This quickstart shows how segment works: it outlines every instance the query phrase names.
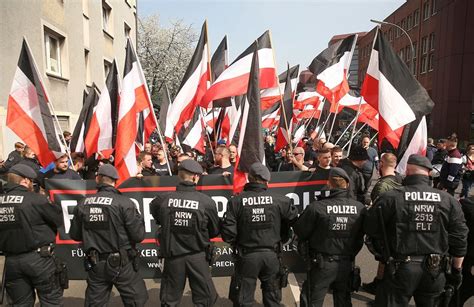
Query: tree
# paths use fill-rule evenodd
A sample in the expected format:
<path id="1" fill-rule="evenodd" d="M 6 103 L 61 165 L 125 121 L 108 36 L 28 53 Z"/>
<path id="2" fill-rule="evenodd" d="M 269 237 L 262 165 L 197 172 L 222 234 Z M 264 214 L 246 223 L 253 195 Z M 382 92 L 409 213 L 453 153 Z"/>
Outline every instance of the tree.
<path id="1" fill-rule="evenodd" d="M 172 21 L 168 28 L 162 27 L 159 23 L 159 15 L 151 15 L 139 20 L 138 25 L 138 41 L 137 52 L 145 74 L 150 91 L 151 98 L 155 105 L 161 105 L 160 94 L 164 87 L 165 82 L 167 84 L 171 97 L 175 97 L 184 74 L 193 54 L 198 35 L 191 25 L 187 25 L 182 20 Z"/>

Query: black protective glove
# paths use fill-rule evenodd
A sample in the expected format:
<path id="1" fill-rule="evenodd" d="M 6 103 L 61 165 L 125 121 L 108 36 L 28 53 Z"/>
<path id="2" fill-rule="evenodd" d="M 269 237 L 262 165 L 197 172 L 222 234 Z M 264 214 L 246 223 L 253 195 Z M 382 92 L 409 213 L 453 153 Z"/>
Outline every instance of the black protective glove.
<path id="1" fill-rule="evenodd" d="M 459 289 L 460 285 L 461 287 L 463 277 L 462 274 L 462 269 L 460 269 L 452 268 L 450 274 L 446 274 L 446 284 L 449 285 L 453 286 L 455 289 Z"/>

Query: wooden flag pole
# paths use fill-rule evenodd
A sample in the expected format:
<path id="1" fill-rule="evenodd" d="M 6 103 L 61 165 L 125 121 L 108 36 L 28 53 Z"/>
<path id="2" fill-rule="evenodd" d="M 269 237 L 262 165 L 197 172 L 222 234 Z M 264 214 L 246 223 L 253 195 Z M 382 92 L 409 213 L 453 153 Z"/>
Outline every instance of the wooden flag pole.
<path id="1" fill-rule="evenodd" d="M 338 145 L 337 144 L 342 138 L 347 131 L 353 124 L 356 119 L 356 118 L 355 116 L 352 120 L 342 133 L 341 135 L 334 144 L 334 145 Z"/>
<path id="2" fill-rule="evenodd" d="M 348 155 L 350 154 L 351 146 L 352 146 L 352 142 L 354 137 L 354 133 L 356 128 L 357 123 L 357 119 L 354 123 L 353 129 L 351 135 L 349 142 Z M 362 95 L 359 100 L 358 109 L 357 108 L 356 118 L 358 118 L 360 114 L 360 112 L 362 101 Z M 362 129 L 366 124 L 365 124 L 360 128 Z"/>

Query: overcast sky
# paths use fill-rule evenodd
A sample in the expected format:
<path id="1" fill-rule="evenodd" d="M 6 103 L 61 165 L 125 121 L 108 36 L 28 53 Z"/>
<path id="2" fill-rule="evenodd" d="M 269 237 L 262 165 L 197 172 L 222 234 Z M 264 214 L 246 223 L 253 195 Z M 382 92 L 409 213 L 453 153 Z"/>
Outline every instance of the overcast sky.
<path id="1" fill-rule="evenodd" d="M 406 1 L 403 0 L 260 0 L 138 0 L 138 18 L 157 13 L 160 17 L 162 25 L 167 26 L 171 20 L 182 19 L 199 31 L 205 19 L 208 19 L 210 45 L 212 53 L 224 36 L 228 34 L 229 44 L 230 62 L 242 52 L 259 36 L 267 29 L 271 30 L 273 45 L 275 52 L 279 72 L 285 70 L 287 60 L 292 66 L 300 63 L 300 70 L 305 69 L 316 55 L 326 47 L 331 37 L 338 34 L 368 31 L 375 26 L 369 19 L 383 19 Z"/>

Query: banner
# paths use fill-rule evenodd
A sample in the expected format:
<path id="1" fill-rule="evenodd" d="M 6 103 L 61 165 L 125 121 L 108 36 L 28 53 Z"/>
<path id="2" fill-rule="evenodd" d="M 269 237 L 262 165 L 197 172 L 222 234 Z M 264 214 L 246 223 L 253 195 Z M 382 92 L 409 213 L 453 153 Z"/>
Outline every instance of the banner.
<path id="1" fill-rule="evenodd" d="M 140 271 L 144 278 L 152 279 L 160 277 L 163 263 L 157 256 L 157 247 L 155 238 L 156 224 L 150 212 L 149 205 L 156 195 L 163 192 L 175 191 L 178 180 L 177 176 L 131 178 L 120 185 L 119 190 L 134 202 L 144 218 L 146 235 L 144 241 L 137 246 L 141 253 L 140 262 L 141 266 Z M 72 240 L 68 235 L 74 208 L 82 197 L 96 193 L 96 185 L 94 180 L 46 180 L 46 186 L 50 199 L 62 207 L 64 226 L 60 228 L 56 241 L 57 245 L 56 254 L 67 262 L 68 266 L 70 279 L 86 279 L 86 274 L 83 263 L 84 252 L 81 248 L 80 243 Z M 292 199 L 295 205 L 300 212 L 320 194 L 322 187 L 326 184 L 326 180 L 319 173 L 301 172 L 281 172 L 272 174 L 272 180 L 269 184 L 269 190 L 277 194 L 282 194 Z M 219 216 L 223 217 L 226 210 L 228 201 L 232 194 L 233 185 L 231 179 L 220 175 L 207 175 L 202 177 L 196 189 L 211 197 L 216 203 Z M 217 248 L 217 256 L 212 269 L 213 276 L 229 276 L 233 273 L 232 249 L 229 245 L 223 242 L 221 238 L 214 238 L 213 242 Z M 291 246 L 285 245 L 283 259 L 292 271 L 302 271 L 303 264 Z"/>

